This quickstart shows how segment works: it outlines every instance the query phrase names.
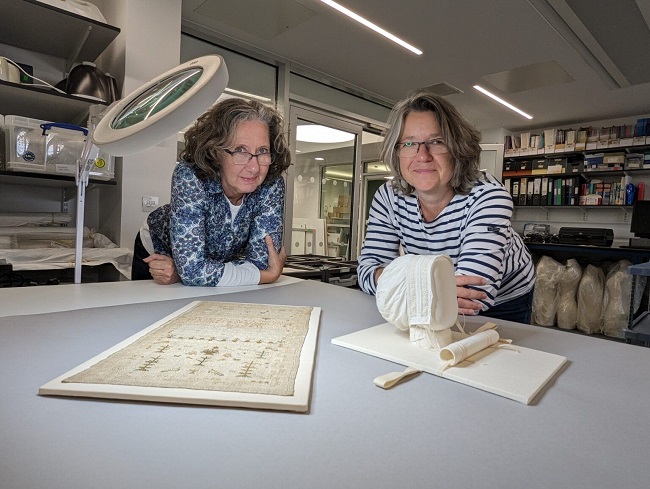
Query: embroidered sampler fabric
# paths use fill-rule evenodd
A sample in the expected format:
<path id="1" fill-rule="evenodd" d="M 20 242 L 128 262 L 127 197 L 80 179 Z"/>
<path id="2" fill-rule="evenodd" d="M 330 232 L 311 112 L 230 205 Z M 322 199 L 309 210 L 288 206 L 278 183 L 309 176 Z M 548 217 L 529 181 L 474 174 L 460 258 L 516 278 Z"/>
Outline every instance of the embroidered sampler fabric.
<path id="1" fill-rule="evenodd" d="M 177 388 L 289 396 L 293 394 L 302 349 L 308 330 L 312 308 L 303 306 L 286 306 L 202 301 L 182 314 L 167 321 L 135 341 L 88 368 L 64 380 L 64 383 L 108 384 L 126 386 Z"/>

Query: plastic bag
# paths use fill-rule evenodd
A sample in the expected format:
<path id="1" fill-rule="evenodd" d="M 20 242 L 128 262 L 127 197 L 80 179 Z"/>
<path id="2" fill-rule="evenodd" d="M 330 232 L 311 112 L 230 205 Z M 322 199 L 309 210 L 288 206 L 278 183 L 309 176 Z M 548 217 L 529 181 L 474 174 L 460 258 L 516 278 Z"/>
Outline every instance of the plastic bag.
<path id="1" fill-rule="evenodd" d="M 621 260 L 613 265 L 608 273 L 605 284 L 603 320 L 602 325 L 602 331 L 605 335 L 615 337 L 624 337 L 623 330 L 627 327 L 629 315 L 632 280 L 632 276 L 627 273 L 627 268 L 631 263 L 627 260 Z"/>
<path id="2" fill-rule="evenodd" d="M 604 282 L 604 274 L 602 270 L 592 265 L 588 265 L 583 272 L 578 288 L 577 300 L 578 308 L 577 329 L 587 334 L 600 333 L 602 328 L 601 325 L 601 316 L 603 308 Z"/>
<path id="3" fill-rule="evenodd" d="M 536 266 L 536 284 L 533 295 L 533 301 L 532 312 L 534 323 L 543 326 L 554 326 L 558 305 L 558 282 L 561 275 L 563 266 L 553 259 L 547 256 L 542 256 Z"/>
<path id="4" fill-rule="evenodd" d="M 568 259 L 566 265 L 562 270 L 558 284 L 558 299 L 557 322 L 558 327 L 565 329 L 575 329 L 577 325 L 578 310 L 577 299 L 577 289 L 582 276 L 582 269 L 576 259 Z"/>

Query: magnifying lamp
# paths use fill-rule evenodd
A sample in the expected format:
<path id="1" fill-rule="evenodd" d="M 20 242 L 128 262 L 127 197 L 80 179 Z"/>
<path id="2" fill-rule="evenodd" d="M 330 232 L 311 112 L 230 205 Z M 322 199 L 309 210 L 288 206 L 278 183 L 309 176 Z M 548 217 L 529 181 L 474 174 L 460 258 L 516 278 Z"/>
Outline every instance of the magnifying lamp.
<path id="1" fill-rule="evenodd" d="M 77 190 L 76 240 L 75 257 L 75 283 L 81 283 L 85 190 L 88 183 L 90 170 L 100 149 L 114 156 L 124 156 L 134 154 L 156 145 L 188 126 L 215 103 L 226 87 L 229 79 L 226 64 L 222 57 L 217 55 L 208 55 L 187 62 L 160 75 L 109 107 L 96 125 L 91 119 L 88 129 L 88 135 L 78 165 L 76 178 Z"/>

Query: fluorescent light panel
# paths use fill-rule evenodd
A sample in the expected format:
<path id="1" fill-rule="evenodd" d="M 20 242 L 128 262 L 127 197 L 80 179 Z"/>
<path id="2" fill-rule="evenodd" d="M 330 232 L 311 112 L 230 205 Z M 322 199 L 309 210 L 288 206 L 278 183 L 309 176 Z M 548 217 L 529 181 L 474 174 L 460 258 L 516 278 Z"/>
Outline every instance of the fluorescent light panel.
<path id="1" fill-rule="evenodd" d="M 474 85 L 473 88 L 477 90 L 503 105 L 519 114 L 528 119 L 533 119 L 533 116 L 526 113 L 509 103 L 495 95 L 478 85 Z"/>
<path id="2" fill-rule="evenodd" d="M 296 140 L 301 142 L 318 143 L 341 143 L 351 141 L 355 139 L 355 134 L 320 125 L 300 125 L 297 127 Z"/>
<path id="3" fill-rule="evenodd" d="M 369 21 L 339 4 L 330 0 L 320 0 L 322 2 L 376 32 L 417 55 L 421 55 L 422 51 Z"/>

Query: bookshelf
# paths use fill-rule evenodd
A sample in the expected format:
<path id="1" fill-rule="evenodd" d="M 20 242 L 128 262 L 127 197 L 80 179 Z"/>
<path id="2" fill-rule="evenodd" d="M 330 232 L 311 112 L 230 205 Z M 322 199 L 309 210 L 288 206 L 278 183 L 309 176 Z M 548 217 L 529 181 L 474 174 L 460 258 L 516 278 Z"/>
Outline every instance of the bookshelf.
<path id="1" fill-rule="evenodd" d="M 621 146 L 620 140 L 606 148 L 582 151 L 558 152 L 540 154 L 532 156 L 510 156 L 504 164 L 503 180 L 506 187 L 513 197 L 515 206 L 586 206 L 591 207 L 632 205 L 638 192 L 642 192 L 646 182 L 640 181 L 650 175 L 650 137 L 637 138 L 637 144 Z M 622 141 L 633 143 L 633 139 Z"/>

